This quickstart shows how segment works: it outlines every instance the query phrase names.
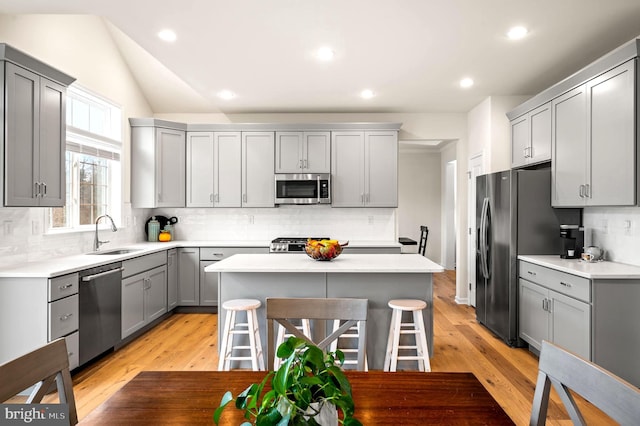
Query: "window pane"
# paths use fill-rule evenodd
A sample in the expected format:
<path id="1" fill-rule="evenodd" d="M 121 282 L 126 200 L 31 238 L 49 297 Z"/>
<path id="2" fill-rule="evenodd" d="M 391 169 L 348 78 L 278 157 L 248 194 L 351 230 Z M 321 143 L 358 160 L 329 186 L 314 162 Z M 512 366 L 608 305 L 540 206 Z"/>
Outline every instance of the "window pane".
<path id="1" fill-rule="evenodd" d="M 72 99 L 72 125 L 80 129 L 89 130 L 89 105 L 82 102 L 76 99 Z"/>
<path id="2" fill-rule="evenodd" d="M 72 153 L 67 151 L 65 156 L 66 160 L 65 162 L 66 176 L 66 199 L 64 207 L 54 208 L 51 209 L 51 224 L 52 228 L 64 228 L 72 226 L 72 206 L 73 201 L 72 197 L 73 193 L 72 187 L 73 183 L 72 174 L 73 166 Z"/>
<path id="3" fill-rule="evenodd" d="M 89 130 L 93 133 L 105 135 L 105 129 L 106 115 L 107 113 L 105 109 L 96 105 L 90 105 L 90 126 Z"/>
<path id="4" fill-rule="evenodd" d="M 79 204 L 80 218 L 79 225 L 93 224 L 98 216 L 105 214 L 107 207 L 107 195 L 108 191 L 107 186 L 108 182 L 107 177 L 108 160 L 86 155 L 79 155 L 79 191 L 80 197 Z"/>

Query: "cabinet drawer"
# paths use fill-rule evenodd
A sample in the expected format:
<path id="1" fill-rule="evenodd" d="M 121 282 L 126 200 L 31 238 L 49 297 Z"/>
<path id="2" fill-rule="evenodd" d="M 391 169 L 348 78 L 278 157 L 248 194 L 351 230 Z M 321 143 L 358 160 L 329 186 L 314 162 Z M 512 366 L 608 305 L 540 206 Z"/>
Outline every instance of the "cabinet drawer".
<path id="1" fill-rule="evenodd" d="M 79 332 L 77 331 L 65 337 L 66 345 L 69 358 L 69 369 L 71 370 L 79 366 Z"/>
<path id="2" fill-rule="evenodd" d="M 48 280 L 48 301 L 52 302 L 53 301 L 78 293 L 78 273 L 70 274 L 53 278 Z"/>
<path id="3" fill-rule="evenodd" d="M 225 258 L 229 257 L 235 254 L 241 254 L 268 253 L 270 250 L 266 247 L 200 247 L 200 260 L 221 260 Z"/>
<path id="4" fill-rule="evenodd" d="M 550 289 L 574 298 L 587 302 L 591 302 L 590 280 L 585 278 L 522 261 L 519 261 L 519 273 L 520 277 L 543 286 Z"/>
<path id="5" fill-rule="evenodd" d="M 49 303 L 48 309 L 49 319 L 48 340 L 51 341 L 71 333 L 72 332 L 78 330 L 79 304 L 78 294 Z"/>
<path id="6" fill-rule="evenodd" d="M 128 260 L 122 262 L 123 268 L 122 278 L 125 278 L 154 268 L 159 266 L 166 265 L 167 261 L 167 251 L 159 251 L 161 252 L 154 253 Z"/>

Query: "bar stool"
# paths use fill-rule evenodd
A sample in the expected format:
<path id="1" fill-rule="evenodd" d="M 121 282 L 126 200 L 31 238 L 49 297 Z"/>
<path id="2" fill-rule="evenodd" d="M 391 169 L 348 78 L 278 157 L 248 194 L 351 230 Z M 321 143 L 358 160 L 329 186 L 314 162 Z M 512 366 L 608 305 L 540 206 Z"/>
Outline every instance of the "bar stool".
<path id="1" fill-rule="evenodd" d="M 358 352 L 357 345 L 358 340 L 360 337 L 360 323 L 351 327 L 337 339 L 332 342 L 330 347 L 330 351 L 334 352 L 339 348 L 345 355 L 343 366 L 352 365 L 357 365 L 358 360 L 357 357 Z M 342 339 L 355 341 L 355 345 L 351 344 L 347 344 L 346 347 L 342 347 L 338 348 L 338 342 Z M 337 319 L 333 321 L 333 332 L 338 330 L 342 324 L 341 320 Z M 365 353 L 365 364 L 364 371 L 368 371 L 368 360 Z M 355 354 L 355 359 L 353 356 L 347 357 L 348 354 Z"/>
<path id="2" fill-rule="evenodd" d="M 285 327 L 278 323 L 278 330 L 275 347 L 277 352 L 277 349 L 285 340 L 294 335 L 287 333 Z M 309 319 L 300 319 L 300 324 L 296 326 L 299 331 L 306 336 L 311 337 L 310 324 Z M 282 360 L 276 356 L 278 355 L 274 353 L 274 370 L 276 370 L 281 366 Z"/>
<path id="3" fill-rule="evenodd" d="M 427 307 L 427 303 L 423 300 L 411 299 L 396 299 L 388 301 L 388 306 L 393 309 L 390 327 L 386 354 L 384 367 L 384 371 L 396 371 L 398 360 L 410 360 L 417 361 L 419 371 L 430 371 L 430 361 L 422 310 Z M 400 337 L 403 334 L 413 334 L 415 337 L 415 346 L 411 345 L 399 345 Z M 413 322 L 402 323 L 402 318 L 403 312 L 412 312 L 413 316 Z M 399 350 L 415 350 L 417 355 L 398 355 Z"/>
<path id="4" fill-rule="evenodd" d="M 251 360 L 253 371 L 261 371 L 265 369 L 263 354 L 258 325 L 256 309 L 261 306 L 261 301 L 253 299 L 233 299 L 223 303 L 222 308 L 227 311 L 222 341 L 220 347 L 220 354 L 218 368 L 219 371 L 226 371 L 230 370 L 231 361 L 236 361 Z M 234 345 L 234 335 L 248 335 L 249 341 L 249 345 Z M 247 323 L 236 322 L 236 312 L 246 311 Z M 233 356 L 233 350 L 250 350 L 250 356 Z"/>

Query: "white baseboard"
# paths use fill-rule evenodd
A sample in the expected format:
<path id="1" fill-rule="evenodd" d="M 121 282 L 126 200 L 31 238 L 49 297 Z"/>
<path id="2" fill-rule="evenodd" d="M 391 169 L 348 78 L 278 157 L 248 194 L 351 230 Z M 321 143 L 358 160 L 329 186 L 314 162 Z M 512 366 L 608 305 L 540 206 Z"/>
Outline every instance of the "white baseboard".
<path id="1" fill-rule="evenodd" d="M 455 298 L 455 302 L 458 304 L 467 305 L 469 305 L 469 299 L 467 298 L 460 298 L 456 296 Z"/>

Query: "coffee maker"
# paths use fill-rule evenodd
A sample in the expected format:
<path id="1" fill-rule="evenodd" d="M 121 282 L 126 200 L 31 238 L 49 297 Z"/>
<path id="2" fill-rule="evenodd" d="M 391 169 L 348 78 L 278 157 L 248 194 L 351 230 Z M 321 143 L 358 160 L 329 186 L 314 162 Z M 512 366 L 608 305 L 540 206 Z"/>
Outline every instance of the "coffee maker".
<path id="1" fill-rule="evenodd" d="M 568 224 L 560 225 L 560 235 L 562 243 L 562 249 L 560 257 L 566 259 L 576 259 L 581 257 L 584 245 L 584 227 L 578 225 Z"/>

